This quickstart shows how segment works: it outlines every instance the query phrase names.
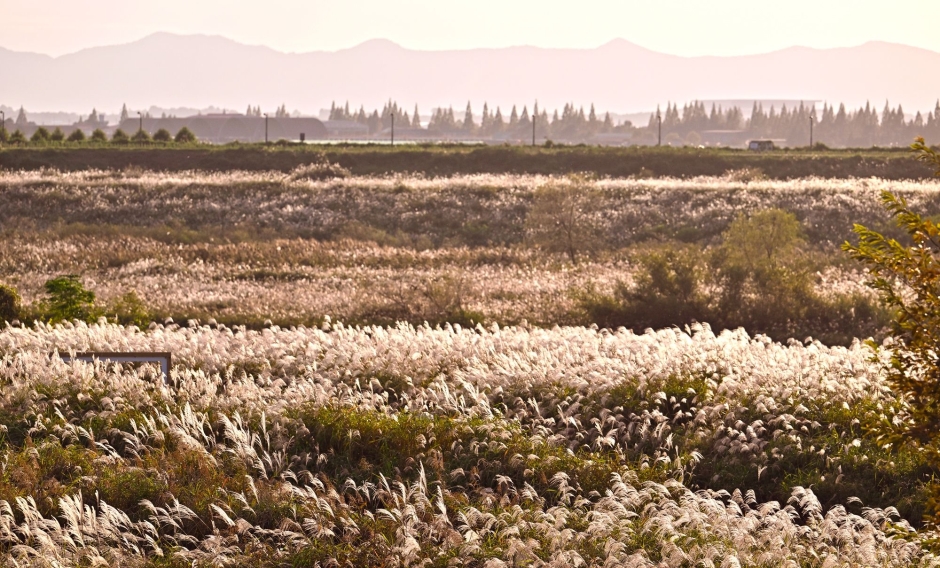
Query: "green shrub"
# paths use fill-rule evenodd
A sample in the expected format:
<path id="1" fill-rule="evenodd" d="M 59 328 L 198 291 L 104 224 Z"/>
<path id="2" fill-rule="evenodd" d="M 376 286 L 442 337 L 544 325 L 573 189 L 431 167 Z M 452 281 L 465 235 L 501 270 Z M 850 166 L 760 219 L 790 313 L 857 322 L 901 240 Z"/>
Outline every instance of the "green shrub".
<path id="1" fill-rule="evenodd" d="M 193 143 L 197 141 L 195 134 L 191 130 L 184 126 L 178 132 L 175 137 L 175 142 L 183 144 Z"/>
<path id="2" fill-rule="evenodd" d="M 101 143 L 106 143 L 108 140 L 106 135 L 103 130 L 99 129 L 95 129 L 92 134 L 90 138 L 92 142 Z"/>
<path id="3" fill-rule="evenodd" d="M 30 138 L 30 142 L 40 144 L 50 141 L 51 136 L 48 130 L 43 127 L 39 127 Z"/>
<path id="4" fill-rule="evenodd" d="M 122 129 L 117 129 L 113 134 L 111 140 L 112 144 L 128 144 L 130 139 L 126 133 Z"/>
<path id="5" fill-rule="evenodd" d="M 10 138 L 10 134 L 4 125 L 0 124 L 0 144 L 4 143 L 8 143 Z"/>
<path id="6" fill-rule="evenodd" d="M 20 145 L 27 143 L 27 138 L 25 136 L 20 130 L 17 130 L 10 136 L 9 141 L 11 144 Z"/>
<path id="7" fill-rule="evenodd" d="M 890 315 L 871 298 L 858 294 L 824 297 L 815 291 L 815 265 L 802 250 L 803 239 L 800 224 L 792 214 L 779 210 L 767 210 L 736 219 L 723 235 L 721 244 L 710 251 L 694 245 L 667 244 L 638 257 L 639 269 L 633 285 L 619 284 L 612 295 L 598 293 L 592 289 L 582 290 L 576 297 L 588 320 L 606 327 L 626 327 L 641 333 L 644 329 L 686 325 L 695 321 L 708 323 L 718 329 L 745 328 L 748 332 L 765 334 L 776 340 L 803 339 L 810 336 L 830 344 L 850 344 L 855 337 L 880 336 L 885 331 Z"/>
<path id="8" fill-rule="evenodd" d="M 45 318 L 52 323 L 64 321 L 80 320 L 87 321 L 94 317 L 93 308 L 95 300 L 95 294 L 91 291 L 87 290 L 76 275 L 64 275 L 47 281 L 43 286 L 48 297 L 41 302 Z"/>
<path id="9" fill-rule="evenodd" d="M 62 142 L 65 140 L 65 136 L 62 130 L 58 127 L 56 127 L 50 136 L 50 140 L 54 142 Z"/>
<path id="10" fill-rule="evenodd" d="M 890 362 L 886 369 L 888 381 L 907 404 L 907 418 L 882 424 L 882 438 L 900 447 L 910 443 L 926 454 L 934 467 L 940 466 L 940 363 L 937 355 L 940 349 L 940 225 L 912 211 L 904 198 L 883 190 L 881 197 L 882 203 L 912 243 L 907 245 L 860 225 L 854 227 L 860 241 L 856 247 L 846 241 L 842 248 L 867 266 L 871 277 L 869 284 L 894 313 L 891 332 L 895 344 L 890 352 Z M 911 147 L 919 153 L 918 158 L 936 167 L 940 176 L 940 155 L 920 138 Z M 936 487 L 929 506 L 935 521 L 940 518 L 940 487 Z"/>
<path id="11" fill-rule="evenodd" d="M 139 327 L 144 327 L 151 322 L 151 313 L 134 290 L 128 292 L 111 302 L 106 309 L 105 313 L 109 318 L 123 325 L 135 325 Z"/>
<path id="12" fill-rule="evenodd" d="M 132 142 L 140 144 L 144 144 L 152 142 L 152 139 L 149 134 L 145 131 L 141 129 L 136 132 L 132 138 Z"/>
<path id="13" fill-rule="evenodd" d="M 79 143 L 83 142 L 87 139 L 84 133 L 80 128 L 77 128 L 68 136 L 67 140 L 68 142 Z"/>
<path id="14" fill-rule="evenodd" d="M 19 295 L 13 287 L 6 285 L 0 283 L 0 322 L 17 320 L 20 316 L 21 310 L 21 300 Z"/>
<path id="15" fill-rule="evenodd" d="M 169 131 L 163 128 L 161 128 L 155 132 L 153 136 L 153 141 L 156 142 L 165 143 L 172 142 L 173 138 Z"/>

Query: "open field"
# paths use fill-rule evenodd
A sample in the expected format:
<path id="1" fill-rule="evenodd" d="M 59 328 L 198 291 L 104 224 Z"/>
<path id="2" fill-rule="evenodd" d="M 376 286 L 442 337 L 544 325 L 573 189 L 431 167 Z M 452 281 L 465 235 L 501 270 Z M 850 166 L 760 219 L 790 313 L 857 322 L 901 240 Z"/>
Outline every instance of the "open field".
<path id="1" fill-rule="evenodd" d="M 760 153 L 734 149 L 712 149 L 657 147 L 538 146 L 395 145 L 228 145 L 224 146 L 190 145 L 179 147 L 75 147 L 64 144 L 59 146 L 28 148 L 7 147 L 0 151 L 0 168 L 17 170 L 50 167 L 62 170 L 117 169 L 132 167 L 162 171 L 200 170 L 213 171 L 245 170 L 285 172 L 323 156 L 359 175 L 421 172 L 433 176 L 491 173 L 540 174 L 544 175 L 588 171 L 604 176 L 620 177 L 633 176 L 719 176 L 732 169 L 759 168 L 770 178 L 785 179 L 805 177 L 850 178 L 923 179 L 932 176 L 932 169 L 911 159 L 907 148 L 880 148 L 839 150 L 821 149 L 791 149 Z"/>
<path id="2" fill-rule="evenodd" d="M 835 248 L 850 236 L 853 221 L 888 230 L 887 220 L 876 200 L 877 188 L 891 188 L 925 211 L 940 210 L 939 183 L 931 181 L 839 180 L 750 180 L 738 173 L 716 178 L 628 180 L 506 175 L 487 175 L 438 178 L 420 176 L 348 177 L 313 181 L 273 172 L 175 173 L 89 171 L 69 173 L 45 171 L 0 174 L 0 220 L 7 254 L 0 260 L 0 279 L 17 287 L 28 304 L 40 298 L 44 281 L 63 273 L 83 276 L 105 304 L 132 290 L 138 294 L 159 322 L 168 317 L 260 326 L 266 319 L 281 325 L 317 325 L 326 314 L 350 323 L 381 324 L 453 321 L 537 325 L 631 325 L 630 321 L 597 320 L 583 308 L 586 293 L 610 295 L 622 284 L 630 287 L 644 255 L 663 247 L 690 246 L 705 250 L 719 246 L 724 232 L 738 215 L 774 208 L 794 212 L 805 235 L 801 264 L 820 294 L 838 297 L 868 294 L 855 267 Z M 554 185 L 573 187 L 591 198 L 578 204 L 585 230 L 575 264 L 534 237 L 531 212 L 540 206 L 539 188 Z M 832 341 L 848 344 L 853 336 L 879 335 L 877 326 L 843 331 Z M 829 337 L 839 330 L 809 328 L 791 331 L 799 336 Z M 690 323 L 688 317 L 655 325 Z"/>
<path id="3" fill-rule="evenodd" d="M 292 171 L 36 170 L 0 173 L 0 281 L 19 290 L 23 321 L 51 319 L 45 282 L 72 273 L 97 297 L 83 321 L 0 325 L 0 565 L 37 566 L 569 566 L 940 566 L 928 510 L 940 491 L 926 452 L 877 439 L 880 426 L 909 420 L 905 405 L 884 379 L 890 342 L 877 349 L 854 338 L 883 339 L 887 320 L 858 266 L 837 249 L 858 222 L 896 235 L 876 197 L 887 188 L 927 215 L 940 213 L 940 181 L 810 178 L 772 180 L 749 168 L 709 176 L 642 179 L 530 174 L 363 175 L 324 164 Z M 172 351 L 173 367 L 168 385 L 148 365 L 63 363 L 54 353 L 85 351 Z M 768 241 L 767 262 L 749 268 L 740 262 L 757 230 L 772 222 L 793 229 Z"/>

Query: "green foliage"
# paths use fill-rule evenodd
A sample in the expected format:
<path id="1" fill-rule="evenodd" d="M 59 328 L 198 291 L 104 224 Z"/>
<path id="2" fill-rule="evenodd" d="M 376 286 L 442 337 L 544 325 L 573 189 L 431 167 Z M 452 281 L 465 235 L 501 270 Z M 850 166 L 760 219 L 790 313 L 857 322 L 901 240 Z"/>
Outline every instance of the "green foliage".
<path id="1" fill-rule="evenodd" d="M 30 142 L 37 144 L 42 144 L 50 141 L 51 135 L 47 129 L 43 127 L 39 127 L 30 138 Z"/>
<path id="2" fill-rule="evenodd" d="M 24 134 L 19 130 L 17 130 L 10 136 L 9 140 L 10 144 L 19 145 L 26 144 L 27 140 Z"/>
<path id="3" fill-rule="evenodd" d="M 111 140 L 112 144 L 128 144 L 130 140 L 128 136 L 124 131 L 119 128 L 113 134 Z"/>
<path id="4" fill-rule="evenodd" d="M 175 137 L 175 142 L 185 144 L 193 143 L 197 141 L 195 134 L 187 127 L 182 127 L 178 132 Z"/>
<path id="5" fill-rule="evenodd" d="M 68 137 L 67 140 L 68 142 L 79 143 L 83 142 L 87 139 L 84 133 L 80 128 L 76 128 Z"/>
<path id="6" fill-rule="evenodd" d="M 153 141 L 156 142 L 165 143 L 172 142 L 173 138 L 169 131 L 163 128 L 161 128 L 155 132 L 153 136 Z"/>
<path id="7" fill-rule="evenodd" d="M 92 142 L 101 143 L 107 143 L 107 136 L 104 131 L 99 128 L 94 130 L 90 138 Z"/>
<path id="8" fill-rule="evenodd" d="M 57 142 L 62 142 L 65 140 L 65 136 L 62 130 L 57 126 L 50 135 L 50 141 Z"/>
<path id="9" fill-rule="evenodd" d="M 133 136 L 131 140 L 135 143 L 144 144 L 152 142 L 151 136 L 145 131 L 141 129 L 136 132 Z"/>
<path id="10" fill-rule="evenodd" d="M 0 144 L 9 142 L 10 135 L 4 124 L 0 124 Z"/>
<path id="11" fill-rule="evenodd" d="M 12 321 L 20 317 L 21 307 L 21 300 L 19 295 L 15 288 L 4 284 L 0 284 L 0 322 L 7 321 Z"/>
<path id="12" fill-rule="evenodd" d="M 152 317 L 150 311 L 134 290 L 128 292 L 111 302 L 105 310 L 105 315 L 110 319 L 124 325 L 135 325 L 139 327 L 144 327 L 152 321 Z"/>
<path id="13" fill-rule="evenodd" d="M 802 251 L 803 238 L 800 224 L 792 213 L 774 209 L 737 218 L 723 235 L 721 244 L 710 251 L 695 245 L 667 244 L 638 256 L 639 270 L 633 285 L 619 284 L 612 296 L 589 290 L 582 291 L 579 300 L 590 321 L 612 328 L 623 326 L 639 331 L 705 321 L 718 329 L 746 328 L 750 333 L 763 333 L 776 340 L 801 339 L 812 336 L 826 343 L 849 344 L 854 338 L 878 335 L 887 324 L 888 314 L 864 296 L 852 294 L 827 298 L 815 292 L 815 265 Z"/>
<path id="14" fill-rule="evenodd" d="M 911 244 L 904 244 L 861 225 L 854 226 L 859 239 L 857 247 L 847 242 L 842 246 L 852 257 L 866 264 L 872 278 L 868 284 L 879 292 L 883 301 L 895 314 L 892 326 L 892 336 L 898 348 L 892 349 L 888 374 L 890 383 L 907 401 L 910 416 L 908 421 L 895 424 L 885 434 L 885 438 L 897 441 L 911 441 L 932 451 L 935 463 L 940 463 L 940 375 L 937 354 L 940 348 L 940 226 L 910 209 L 906 200 L 887 191 L 882 191 L 881 202 L 910 239 Z M 936 167 L 940 176 L 940 156 L 920 139 L 911 147 L 919 153 L 918 158 Z"/>
<path id="15" fill-rule="evenodd" d="M 77 275 L 64 275 L 47 281 L 44 286 L 47 297 L 42 303 L 45 318 L 51 322 L 79 320 L 86 321 L 94 318 L 93 307 L 95 300 L 95 294 L 91 291 L 86 289 Z"/>

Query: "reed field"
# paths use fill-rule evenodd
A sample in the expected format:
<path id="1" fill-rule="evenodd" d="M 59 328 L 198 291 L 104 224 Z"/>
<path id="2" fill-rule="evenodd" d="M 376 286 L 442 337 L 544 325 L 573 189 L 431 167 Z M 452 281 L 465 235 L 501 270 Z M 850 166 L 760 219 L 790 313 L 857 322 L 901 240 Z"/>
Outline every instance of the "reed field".
<path id="1" fill-rule="evenodd" d="M 775 181 L 753 167 L 710 177 L 671 178 L 509 174 L 361 176 L 335 164 L 319 163 L 287 172 L 100 170 L 0 171 L 0 281 L 18 292 L 18 316 L 0 327 L 0 566 L 749 566 L 939 566 L 931 508 L 940 495 L 935 462 L 924 450 L 880 438 L 883 426 L 908 422 L 908 403 L 890 388 L 885 372 L 894 344 L 887 331 L 890 315 L 865 284 L 865 269 L 839 250 L 857 222 L 904 240 L 877 199 L 887 188 L 927 215 L 940 212 L 940 181 L 803 178 Z M 166 383 L 150 364 L 65 363 L 59 355 L 87 351 L 171 351 L 174 363 Z M 57 318 L 48 282 L 67 274 L 92 293 L 81 318 Z"/>

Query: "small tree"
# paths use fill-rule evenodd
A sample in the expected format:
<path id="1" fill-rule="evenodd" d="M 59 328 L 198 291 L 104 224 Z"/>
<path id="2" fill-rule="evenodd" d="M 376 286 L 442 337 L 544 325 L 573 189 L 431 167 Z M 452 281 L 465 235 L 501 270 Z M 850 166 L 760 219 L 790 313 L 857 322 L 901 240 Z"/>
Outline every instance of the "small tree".
<path id="1" fill-rule="evenodd" d="M 586 177 L 575 175 L 562 182 L 551 183 L 536 190 L 531 208 L 526 219 L 526 234 L 534 245 L 548 252 L 564 253 L 572 263 L 576 263 L 579 255 L 596 249 L 602 239 L 595 218 L 598 212 L 599 193 L 588 185 Z"/>
<path id="2" fill-rule="evenodd" d="M 119 128 L 113 134 L 111 140 L 112 144 L 129 144 L 129 137 L 124 131 Z"/>
<path id="3" fill-rule="evenodd" d="M 90 140 L 96 143 L 107 143 L 108 139 L 104 131 L 97 127 L 92 133 Z"/>
<path id="4" fill-rule="evenodd" d="M 74 143 L 80 143 L 85 141 L 86 137 L 83 131 L 79 128 L 77 128 L 68 136 L 67 141 Z"/>
<path id="5" fill-rule="evenodd" d="M 193 143 L 197 140 L 195 135 L 191 130 L 184 126 L 178 132 L 175 137 L 175 141 L 182 144 Z"/>
<path id="6" fill-rule="evenodd" d="M 17 320 L 20 316 L 21 308 L 21 300 L 16 290 L 11 286 L 0 284 L 0 322 Z"/>
<path id="7" fill-rule="evenodd" d="M 161 128 L 155 132 L 153 136 L 153 141 L 161 143 L 168 143 L 173 141 L 173 138 L 169 131 L 163 128 Z"/>
<path id="8" fill-rule="evenodd" d="M 26 143 L 27 139 L 24 134 L 20 130 L 16 130 L 9 138 L 9 143 L 16 145 L 21 145 Z"/>
<path id="9" fill-rule="evenodd" d="M 888 379 L 893 388 L 903 396 L 908 406 L 909 418 L 884 435 L 898 441 L 911 441 L 931 451 L 934 464 L 940 461 L 940 324 L 940 225 L 912 211 L 903 197 L 882 191 L 881 201 L 910 239 L 912 244 L 904 244 L 858 224 L 854 229 L 859 238 L 859 244 L 854 246 L 847 242 L 842 246 L 852 257 L 866 264 L 872 278 L 869 285 L 880 293 L 882 299 L 895 313 L 892 329 L 896 345 L 891 352 Z M 918 158 L 936 166 L 940 176 L 940 156 L 919 138 L 911 148 L 919 153 Z"/>
<path id="10" fill-rule="evenodd" d="M 50 140 L 54 142 L 62 142 L 65 140 L 65 136 L 60 127 L 56 127 L 50 136 Z"/>
<path id="11" fill-rule="evenodd" d="M 0 124 L 0 144 L 9 142 L 10 135 L 4 124 Z"/>
<path id="12" fill-rule="evenodd" d="M 87 321 L 93 316 L 93 306 L 95 299 L 95 294 L 91 291 L 86 289 L 77 275 L 65 275 L 47 281 L 43 286 L 48 297 L 41 303 L 48 321 L 53 322 L 78 320 Z"/>
<path id="13" fill-rule="evenodd" d="M 49 141 L 51 136 L 48 130 L 43 127 L 39 127 L 34 133 L 29 140 L 33 143 L 41 144 L 45 143 Z"/>
<path id="14" fill-rule="evenodd" d="M 152 140 L 149 134 L 141 129 L 136 132 L 132 138 L 132 142 L 140 144 L 149 144 Z"/>

